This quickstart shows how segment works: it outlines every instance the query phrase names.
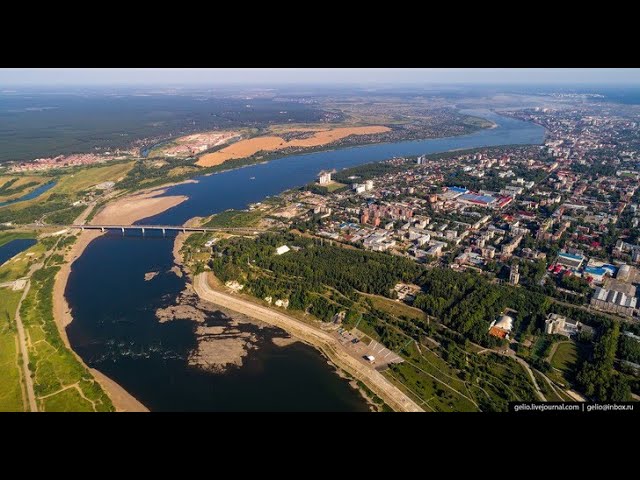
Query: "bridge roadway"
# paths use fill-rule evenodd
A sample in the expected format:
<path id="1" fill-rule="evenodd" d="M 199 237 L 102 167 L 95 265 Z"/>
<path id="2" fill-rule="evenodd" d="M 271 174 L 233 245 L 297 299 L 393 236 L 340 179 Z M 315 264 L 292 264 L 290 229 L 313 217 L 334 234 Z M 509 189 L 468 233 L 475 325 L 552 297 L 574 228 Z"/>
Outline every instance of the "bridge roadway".
<path id="1" fill-rule="evenodd" d="M 257 234 L 266 230 L 258 228 L 222 227 L 191 227 L 179 225 L 117 225 L 95 224 L 52 225 L 50 224 L 45 225 L 31 224 L 20 226 L 24 228 L 53 228 L 66 229 L 93 230 L 99 230 L 103 232 L 110 230 L 121 230 L 123 234 L 128 230 L 136 230 L 141 231 L 144 235 L 145 231 L 152 230 L 160 231 L 164 234 L 168 231 L 176 231 L 184 233 L 191 232 L 229 232 L 249 234 Z"/>
<path id="2" fill-rule="evenodd" d="M 194 227 L 190 227 L 177 225 L 71 225 L 66 228 L 86 230 L 100 230 L 103 232 L 107 230 L 121 230 L 123 234 L 127 230 L 140 230 L 143 234 L 148 230 L 153 230 L 160 231 L 164 234 L 168 231 L 178 231 L 183 233 L 192 232 L 208 232 L 229 231 L 247 233 L 258 233 L 260 229 L 240 228 L 230 228 Z"/>

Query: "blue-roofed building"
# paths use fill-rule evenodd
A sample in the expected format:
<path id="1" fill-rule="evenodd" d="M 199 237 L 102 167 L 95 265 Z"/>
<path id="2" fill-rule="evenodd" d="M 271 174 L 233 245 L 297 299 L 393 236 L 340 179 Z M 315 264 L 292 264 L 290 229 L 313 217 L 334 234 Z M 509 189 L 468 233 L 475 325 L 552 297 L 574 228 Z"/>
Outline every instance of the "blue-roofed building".
<path id="1" fill-rule="evenodd" d="M 466 188 L 462 187 L 450 186 L 452 187 L 448 187 L 447 186 L 448 190 L 458 193 L 467 193 L 468 191 Z"/>
<path id="2" fill-rule="evenodd" d="M 592 278 L 595 282 L 601 282 L 609 271 L 603 267 L 592 267 L 588 266 L 584 268 L 584 276 Z"/>
<path id="3" fill-rule="evenodd" d="M 558 257 L 556 263 L 572 269 L 579 269 L 582 265 L 585 259 L 584 256 L 562 252 L 558 254 Z"/>

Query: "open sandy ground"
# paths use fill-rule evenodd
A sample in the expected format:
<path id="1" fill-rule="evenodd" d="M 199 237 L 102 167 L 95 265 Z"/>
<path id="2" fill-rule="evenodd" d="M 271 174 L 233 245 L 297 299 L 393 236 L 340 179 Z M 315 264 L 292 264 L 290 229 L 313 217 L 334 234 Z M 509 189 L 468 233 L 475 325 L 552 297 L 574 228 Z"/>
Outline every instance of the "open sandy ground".
<path id="1" fill-rule="evenodd" d="M 197 133 L 178 138 L 169 144 L 153 149 L 149 154 L 149 158 L 161 156 L 178 157 L 184 157 L 198 153 L 204 150 L 208 149 L 228 143 L 235 138 L 240 137 L 241 133 L 234 131 L 210 131 Z"/>
<path id="2" fill-rule="evenodd" d="M 128 225 L 140 219 L 156 215 L 187 200 L 188 196 L 171 196 L 161 197 L 166 191 L 166 189 L 156 189 L 147 192 L 121 198 L 107 204 L 91 221 L 92 224 L 119 225 Z"/>
<path id="3" fill-rule="evenodd" d="M 363 135 L 387 132 L 390 128 L 383 126 L 364 126 L 362 127 L 344 127 L 322 130 L 314 129 L 315 133 L 307 138 L 295 139 L 287 141 L 281 137 L 274 135 L 262 136 L 239 141 L 215 152 L 203 155 L 196 163 L 201 166 L 207 167 L 221 164 L 230 159 L 243 158 L 249 157 L 261 151 L 266 152 L 278 151 L 286 148 L 295 147 L 309 148 L 327 145 L 351 135 Z M 294 131 L 309 131 L 305 129 L 295 129 Z"/>

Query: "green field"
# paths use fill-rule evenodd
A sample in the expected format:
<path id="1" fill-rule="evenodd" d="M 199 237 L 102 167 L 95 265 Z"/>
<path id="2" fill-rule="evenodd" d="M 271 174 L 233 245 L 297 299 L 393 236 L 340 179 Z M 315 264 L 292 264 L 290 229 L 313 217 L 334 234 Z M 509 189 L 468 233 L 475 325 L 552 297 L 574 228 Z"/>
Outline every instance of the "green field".
<path id="1" fill-rule="evenodd" d="M 7 288 L 0 288 L 0 412 L 19 411 L 24 411 L 24 406 L 21 382 L 22 373 L 19 363 L 19 354 L 16 328 L 14 319 L 18 304 L 23 292 L 19 291 L 13 291 Z"/>
<path id="2" fill-rule="evenodd" d="M 85 367 L 78 360 L 70 350 L 65 347 L 54 320 L 52 310 L 52 295 L 55 276 L 60 267 L 56 265 L 48 265 L 32 274 L 30 291 L 21 306 L 21 314 L 29 340 L 30 369 L 33 375 L 35 392 L 40 409 L 60 411 L 114 411 L 110 400 Z"/>
<path id="3" fill-rule="evenodd" d="M 85 195 L 92 190 L 95 185 L 108 181 L 116 182 L 127 174 L 133 166 L 133 161 L 116 162 L 105 165 L 76 168 L 58 173 L 56 185 L 46 192 L 34 199 L 6 206 L 0 208 L 0 222 L 29 223 L 43 218 L 50 223 L 68 223 L 73 221 L 82 211 L 84 207 L 73 207 L 72 204 L 76 201 L 85 199 Z"/>
<path id="4" fill-rule="evenodd" d="M 572 371 L 578 358 L 578 350 L 576 344 L 573 342 L 563 342 L 558 344 L 557 348 L 550 362 L 553 367 L 559 369 L 566 375 Z"/>
<path id="5" fill-rule="evenodd" d="M 565 398 L 560 396 L 552 389 L 544 378 L 538 371 L 532 370 L 538 384 L 547 401 L 556 402 L 561 402 L 565 401 Z"/>
<path id="6" fill-rule="evenodd" d="M 364 298 L 370 299 L 375 309 L 384 311 L 396 317 L 404 317 L 410 319 L 427 320 L 427 315 L 422 311 L 412 307 L 402 302 L 389 299 L 375 295 L 368 295 Z"/>
<path id="7" fill-rule="evenodd" d="M 239 228 L 256 226 L 266 213 L 260 210 L 244 211 L 228 210 L 212 216 L 212 218 L 202 225 L 206 227 L 216 228 L 220 227 L 225 228 Z"/>
<path id="8" fill-rule="evenodd" d="M 479 409 L 465 382 L 460 377 L 460 372 L 446 362 L 432 351 L 422 346 L 419 352 L 415 345 L 410 345 L 406 350 L 408 361 L 391 367 L 385 374 L 404 386 L 406 391 L 410 391 L 413 397 L 421 400 L 417 402 L 427 411 L 449 412 L 464 411 L 478 411 Z"/>
<path id="9" fill-rule="evenodd" d="M 336 182 L 335 181 L 325 186 L 328 192 L 331 193 L 342 188 L 346 186 L 347 185 L 342 183 Z"/>
<path id="10" fill-rule="evenodd" d="M 80 191 L 84 191 L 100 183 L 111 181 L 115 182 L 126 175 L 133 166 L 133 161 L 113 163 L 104 166 L 85 168 L 71 174 L 65 175 L 58 181 L 57 185 L 44 195 L 58 194 L 73 195 Z"/>

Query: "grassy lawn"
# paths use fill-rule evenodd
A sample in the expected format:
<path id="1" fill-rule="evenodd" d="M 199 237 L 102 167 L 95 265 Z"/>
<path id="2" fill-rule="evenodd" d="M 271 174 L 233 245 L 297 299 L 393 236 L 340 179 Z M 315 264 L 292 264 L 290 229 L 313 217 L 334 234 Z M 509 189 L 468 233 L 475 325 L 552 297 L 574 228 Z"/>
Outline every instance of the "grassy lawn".
<path id="1" fill-rule="evenodd" d="M 134 165 L 133 161 L 127 162 L 115 163 L 104 166 L 85 168 L 68 175 L 64 175 L 52 189 L 43 195 L 50 195 L 54 193 L 72 195 L 78 192 L 86 190 L 102 182 L 111 181 L 115 182 L 122 177 L 124 177 Z"/>
<path id="2" fill-rule="evenodd" d="M 560 402 L 565 401 L 565 398 L 558 396 L 555 392 L 549 385 L 546 381 L 541 374 L 534 370 L 533 371 L 534 376 L 540 388 L 540 389 L 544 395 L 547 400 L 553 402 Z"/>
<path id="3" fill-rule="evenodd" d="M 531 350 L 531 354 L 536 357 L 541 358 L 545 358 L 552 344 L 551 340 L 543 336 L 539 336 L 536 341 L 532 346 Z"/>
<path id="4" fill-rule="evenodd" d="M 45 398 L 41 401 L 41 405 L 44 411 L 51 412 L 94 412 L 92 404 L 82 397 L 76 388 L 69 388 L 53 396 Z"/>
<path id="5" fill-rule="evenodd" d="M 556 368 L 560 369 L 564 372 L 568 372 L 575 363 L 578 357 L 578 351 L 574 342 L 563 342 L 559 344 L 551 360 L 551 365 Z"/>
<path id="6" fill-rule="evenodd" d="M 528 375 L 521 365 L 512 359 L 494 354 L 470 355 L 469 360 L 472 366 L 474 382 L 474 392 L 477 398 L 487 403 L 482 410 L 490 410 L 507 411 L 507 401 L 523 401 L 538 400 Z M 483 395 L 479 394 L 482 388 Z"/>
<path id="7" fill-rule="evenodd" d="M 375 295 L 366 295 L 364 296 L 372 301 L 374 308 L 384 311 L 396 317 L 405 317 L 411 319 L 427 320 L 427 316 L 423 311 L 412 307 L 400 301 L 396 301 Z"/>
<path id="8" fill-rule="evenodd" d="M 473 403 L 474 397 L 467 387 L 466 383 L 460 377 L 461 373 L 446 361 L 433 350 L 422 346 L 419 351 L 414 342 L 404 348 L 404 355 L 407 361 L 403 363 L 394 365 L 385 372 L 387 376 L 404 387 L 403 390 L 409 393 L 412 398 L 419 398 L 417 402 L 427 411 L 449 412 L 458 411 L 478 411 L 478 407 Z"/>
<path id="9" fill-rule="evenodd" d="M 19 411 L 24 410 L 21 382 L 22 373 L 18 361 L 19 353 L 17 341 L 17 334 L 14 319 L 18 304 L 23 291 L 15 291 L 5 288 L 0 288 L 0 412 Z"/>
<path id="10" fill-rule="evenodd" d="M 559 344 L 551 360 L 551 366 L 557 369 L 550 372 L 551 377 L 559 381 L 564 384 L 572 384 L 576 371 L 581 359 L 586 358 L 589 356 L 590 345 L 578 344 L 572 341 L 567 341 Z"/>
<path id="11" fill-rule="evenodd" d="M 52 310 L 52 294 L 55 276 L 60 266 L 46 266 L 32 275 L 31 288 L 21 307 L 21 313 L 30 342 L 29 350 L 31 369 L 34 374 L 34 388 L 40 408 L 44 410 L 85 411 L 112 411 L 113 407 L 110 400 L 88 371 L 64 345 L 54 320 Z M 83 395 L 78 392 L 76 387 L 82 389 Z"/>
<path id="12" fill-rule="evenodd" d="M 262 219 L 265 214 L 263 211 L 257 210 L 247 211 L 249 212 L 233 210 L 228 210 L 215 215 L 208 221 L 203 226 L 207 227 L 240 228 L 255 226 Z"/>
<path id="13" fill-rule="evenodd" d="M 407 363 L 401 363 L 393 366 L 388 373 L 395 379 L 400 382 L 408 389 L 428 404 L 431 409 L 441 412 L 454 412 L 477 411 L 477 408 L 469 401 L 448 387 L 446 381 L 441 382 L 423 373 L 423 369 Z"/>
<path id="14" fill-rule="evenodd" d="M 23 231 L 25 232 L 7 231 L 0 231 L 0 247 L 14 240 L 21 239 L 27 239 L 36 238 L 37 235 L 35 231 L 31 232 Z"/>
<path id="15" fill-rule="evenodd" d="M 176 167 L 172 169 L 168 172 L 169 177 L 174 177 L 184 175 L 199 170 L 195 167 L 190 167 L 183 166 L 179 167 Z"/>
<path id="16" fill-rule="evenodd" d="M 328 192 L 331 193 L 337 190 L 346 186 L 346 184 L 341 183 L 337 182 L 333 182 L 325 186 Z"/>

